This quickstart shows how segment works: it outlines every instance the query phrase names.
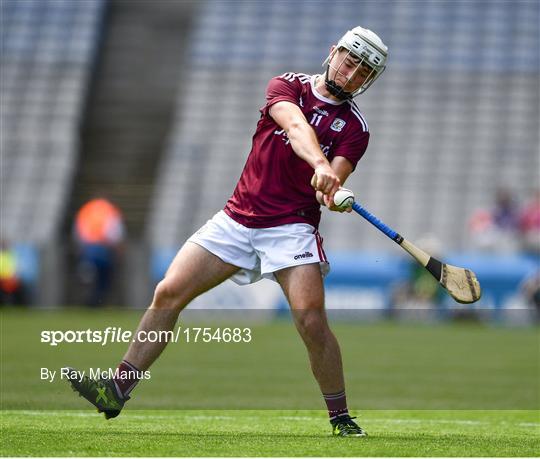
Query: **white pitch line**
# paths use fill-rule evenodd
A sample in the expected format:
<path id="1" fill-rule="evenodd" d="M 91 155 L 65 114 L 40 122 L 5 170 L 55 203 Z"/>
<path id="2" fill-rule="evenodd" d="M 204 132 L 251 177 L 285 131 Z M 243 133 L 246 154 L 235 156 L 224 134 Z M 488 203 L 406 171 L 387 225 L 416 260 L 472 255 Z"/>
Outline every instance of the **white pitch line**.
<path id="1" fill-rule="evenodd" d="M 518 424 L 519 426 L 530 427 L 539 427 L 540 429 L 540 423 L 528 422 L 523 422 Z"/>
<path id="2" fill-rule="evenodd" d="M 38 410 L 14 410 L 15 412 L 26 415 L 33 416 L 43 416 L 60 415 L 70 417 L 94 417 L 99 418 L 101 414 L 94 411 L 84 412 L 78 412 L 58 410 L 53 411 L 45 410 L 42 411 Z M 156 415 L 148 415 L 128 414 L 130 419 L 170 419 L 170 416 Z"/>
<path id="3" fill-rule="evenodd" d="M 185 415 L 184 418 L 192 420 L 238 420 L 238 417 L 221 415 Z M 258 417 L 254 416 L 251 416 L 247 417 L 243 417 L 243 419 L 258 419 Z"/>
<path id="4" fill-rule="evenodd" d="M 439 424 L 462 425 L 493 425 L 493 423 L 487 421 L 465 420 L 453 419 L 455 420 L 432 419 L 368 418 L 365 419 L 365 422 L 399 424 Z M 49 416 L 53 413 L 70 417 L 96 417 L 99 413 L 91 412 L 87 412 L 55 410 L 54 411 L 44 410 L 13 410 L 18 413 L 33 416 Z M 239 417 L 223 415 L 180 415 L 181 418 L 192 420 L 213 420 L 238 421 Z M 318 417 L 296 416 L 277 416 L 273 419 L 287 420 L 285 421 L 320 422 L 324 420 Z M 150 414 L 146 415 L 140 414 L 131 414 L 127 412 L 124 417 L 131 419 L 170 419 L 170 416 Z M 507 421 L 496 421 L 496 424 L 503 425 L 525 427 L 540 428 L 540 423 L 536 422 L 522 422 L 514 423 Z M 257 420 L 262 419 L 258 416 L 246 416 L 241 419 L 252 420 Z"/>
<path id="5" fill-rule="evenodd" d="M 321 421 L 321 418 L 302 416 L 278 416 L 277 418 L 282 420 L 299 421 Z"/>
<path id="6" fill-rule="evenodd" d="M 72 417 L 87 417 L 94 416 L 98 413 L 92 412 L 76 412 L 57 410 L 12 410 L 19 414 L 34 416 L 50 416 L 54 414 L 62 415 Z"/>
<path id="7" fill-rule="evenodd" d="M 397 419 L 375 418 L 366 418 L 366 421 L 373 422 L 404 424 L 444 424 L 467 425 L 493 425 L 494 422 L 469 420 L 459 420 L 427 419 L 423 420 L 417 419 Z M 507 421 L 495 421 L 496 424 L 501 425 L 540 428 L 540 423 L 530 422 L 522 422 L 514 423 Z"/>
<path id="8" fill-rule="evenodd" d="M 464 420 L 453 420 L 431 419 L 427 419 L 423 420 L 419 419 L 396 419 L 374 418 L 369 418 L 369 421 L 378 422 L 383 422 L 401 424 L 401 423 L 408 424 L 422 424 L 426 423 L 441 424 L 446 424 L 469 425 L 486 425 L 490 423 L 484 421 Z"/>

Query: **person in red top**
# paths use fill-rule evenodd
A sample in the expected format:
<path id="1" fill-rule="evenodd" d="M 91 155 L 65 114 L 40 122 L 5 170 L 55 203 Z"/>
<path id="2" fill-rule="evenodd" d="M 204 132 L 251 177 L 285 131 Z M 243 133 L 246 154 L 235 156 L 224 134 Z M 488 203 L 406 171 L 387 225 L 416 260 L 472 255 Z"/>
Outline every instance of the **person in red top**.
<path id="1" fill-rule="evenodd" d="M 88 201 L 79 209 L 75 217 L 74 230 L 75 241 L 77 246 L 78 264 L 77 272 L 80 279 L 81 285 L 88 287 L 88 292 L 84 292 L 84 303 L 89 306 L 95 306 L 102 305 L 107 299 L 112 283 L 124 235 L 124 226 L 122 214 L 114 204 L 103 198 L 96 198 Z"/>
<path id="2" fill-rule="evenodd" d="M 379 37 L 368 29 L 356 27 L 345 34 L 331 50 L 323 65 L 325 74 L 311 76 L 299 73 L 287 73 L 271 79 L 266 92 L 266 104 L 262 109 L 249 156 L 236 188 L 224 208 L 191 237 L 178 253 L 161 282 L 157 285 L 152 303 L 139 324 L 139 331 L 172 330 L 180 313 L 194 298 L 230 278 L 239 284 L 252 283 L 264 277 L 278 281 L 288 300 L 297 328 L 307 348 L 313 372 L 327 404 L 334 435 L 359 437 L 367 435 L 350 417 L 347 408 L 341 356 L 338 342 L 329 328 L 325 311 L 323 277 L 329 268 L 318 230 L 321 204 L 334 211 L 343 211 L 334 205 L 333 196 L 353 171 L 366 150 L 369 140 L 369 129 L 366 121 L 352 98 L 365 91 L 384 72 L 388 49 Z M 117 416 L 143 372 L 158 358 L 167 343 L 142 342 L 135 339 L 117 369 L 124 372 L 134 371 L 139 376 L 94 381 L 72 369 L 71 382 L 74 388 L 109 418 Z"/>
<path id="3" fill-rule="evenodd" d="M 536 256 L 540 255 L 540 188 L 534 191 L 532 199 L 526 205 L 523 209 L 520 215 L 519 222 L 522 240 L 522 246 L 525 252 Z"/>

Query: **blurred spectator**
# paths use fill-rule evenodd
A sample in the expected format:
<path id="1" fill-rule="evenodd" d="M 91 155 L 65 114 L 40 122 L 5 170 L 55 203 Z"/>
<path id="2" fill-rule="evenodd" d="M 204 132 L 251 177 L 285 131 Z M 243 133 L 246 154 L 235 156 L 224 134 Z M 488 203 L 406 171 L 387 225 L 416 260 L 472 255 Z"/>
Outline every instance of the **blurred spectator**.
<path id="1" fill-rule="evenodd" d="M 83 301 L 86 305 L 93 306 L 103 304 L 110 290 L 115 267 L 124 237 L 124 226 L 122 214 L 116 206 L 104 198 L 99 198 L 91 200 L 82 206 L 77 213 L 75 220 L 74 230 L 78 251 L 78 266 L 77 273 L 81 281 L 87 288 L 87 294 Z"/>
<path id="2" fill-rule="evenodd" d="M 521 233 L 522 246 L 525 251 L 532 254 L 540 255 L 540 188 L 534 192 L 532 200 L 525 206 L 520 215 L 519 221 L 519 225 Z"/>
<path id="3" fill-rule="evenodd" d="M 510 190 L 503 188 L 499 188 L 496 193 L 494 206 L 491 210 L 484 209 L 476 211 L 471 218 L 469 222 L 469 229 L 473 244 L 475 248 L 488 251 L 499 252 L 510 252 L 517 251 L 519 247 L 519 210 L 514 198 Z"/>
<path id="4" fill-rule="evenodd" d="M 13 305 L 19 305 L 24 304 L 25 300 L 24 287 L 22 280 L 19 278 L 17 266 L 17 257 L 15 251 L 4 241 L 0 241 L 0 305 L 12 304 Z"/>
<path id="5" fill-rule="evenodd" d="M 520 291 L 521 291 L 526 302 L 527 306 L 533 308 L 535 311 L 535 318 L 537 322 L 540 321 L 540 271 L 537 271 L 536 273 L 525 280 L 520 287 Z"/>
<path id="6" fill-rule="evenodd" d="M 425 319 L 434 318 L 434 315 L 429 312 L 437 310 L 444 298 L 444 292 L 435 278 L 422 266 L 414 260 L 410 260 L 409 275 L 407 282 L 397 287 L 392 297 L 393 307 L 396 311 L 406 309 L 410 311 L 406 313 L 407 318 Z M 436 258 L 440 258 L 442 245 L 436 237 L 431 235 L 426 235 L 416 241 L 418 247 L 425 251 Z"/>

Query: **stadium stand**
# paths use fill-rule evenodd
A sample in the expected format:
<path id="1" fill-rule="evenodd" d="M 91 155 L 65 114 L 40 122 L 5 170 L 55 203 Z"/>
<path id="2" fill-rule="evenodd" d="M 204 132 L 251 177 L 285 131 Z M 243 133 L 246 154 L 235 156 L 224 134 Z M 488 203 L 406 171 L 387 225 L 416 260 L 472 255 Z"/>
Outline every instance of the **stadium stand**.
<path id="1" fill-rule="evenodd" d="M 1 5 L 1 193 L 2 238 L 15 245 L 25 280 L 55 286 L 52 304 L 58 304 L 68 262 L 59 259 L 59 235 L 65 236 L 71 211 L 97 187 L 110 186 L 125 209 L 138 260 L 127 264 L 145 270 L 147 243 L 154 254 L 150 259 L 153 281 L 158 280 L 180 244 L 218 210 L 230 196 L 248 153 L 268 79 L 287 71 L 318 73 L 331 45 L 347 29 L 360 24 L 375 30 L 391 48 L 387 72 L 358 102 L 369 123 L 372 139 L 368 152 L 349 182 L 359 201 L 388 224 L 414 241 L 428 233 L 437 234 L 451 260 L 467 249 L 467 220 L 474 210 L 490 206 L 497 188 L 508 186 L 520 197 L 528 196 L 538 180 L 540 39 L 538 33 L 539 2 L 532 0 L 509 2 L 411 0 L 367 2 L 334 1 L 331 6 L 312 0 L 257 2 L 210 0 L 202 2 L 180 0 L 172 7 L 167 0 L 130 3 L 119 0 L 2 0 Z M 353 278 L 359 286 L 374 268 L 402 278 L 405 271 L 391 270 L 401 252 L 359 217 L 325 213 L 321 229 L 327 249 L 336 253 L 335 274 L 350 269 L 342 253 L 364 254 L 363 264 L 356 262 Z M 538 264 L 499 259 L 499 263 L 487 256 L 463 260 L 476 270 L 493 275 L 482 279 L 483 285 L 501 286 L 500 274 L 512 264 L 514 273 L 528 273 Z M 147 280 L 129 275 L 130 306 L 147 300 L 137 289 Z M 119 26 L 104 29 L 103 20 L 116 4 Z M 97 76 L 100 101 L 88 99 L 90 77 Z M 94 73 L 98 47 L 105 70 L 101 76 Z M 503 304 L 507 290 L 492 294 L 492 303 Z M 164 153 L 160 155 L 164 132 L 170 128 Z M 84 115 L 87 134 L 79 137 Z M 510 279 L 514 290 L 521 276 Z M 175 107 L 173 120 L 169 120 L 172 101 Z M 140 90 L 151 79 L 151 90 Z M 101 38 L 112 48 L 99 47 Z M 150 77 L 137 69 L 150 68 Z M 143 27 L 133 20 L 142 16 Z"/>
<path id="2" fill-rule="evenodd" d="M 82 146 L 71 201 L 68 207 L 66 227 L 71 227 L 71 218 L 83 203 L 96 196 L 105 196 L 122 210 L 130 239 L 138 240 L 144 229 L 151 193 L 154 183 L 156 165 L 159 164 L 164 139 L 168 131 L 175 100 L 170 95 L 175 92 L 183 77 L 182 57 L 189 38 L 188 34 L 192 12 L 198 6 L 192 1 L 149 0 L 141 1 L 108 0 L 106 21 L 103 41 L 81 133 Z"/>
<path id="3" fill-rule="evenodd" d="M 149 243 L 156 248 L 177 247 L 210 216 L 223 207 L 235 184 L 250 148 L 251 137 L 264 99 L 264 88 L 269 78 L 287 71 L 317 73 L 329 47 L 343 32 L 359 23 L 376 31 L 391 48 L 387 73 L 358 102 L 369 122 L 372 139 L 368 152 L 347 185 L 355 190 L 358 200 L 400 232 L 413 239 L 427 233 L 438 234 L 448 250 L 466 248 L 466 220 L 475 208 L 488 205 L 498 185 L 511 183 L 522 196 L 534 186 L 539 168 L 538 146 L 539 72 L 538 1 L 522 1 L 517 8 L 512 2 L 438 1 L 362 2 L 351 11 L 352 2 L 336 1 L 329 8 L 310 0 L 291 2 L 226 2 L 211 0 L 202 6 L 193 29 L 191 51 L 188 63 L 192 70 L 177 96 L 178 109 L 160 171 L 147 228 Z M 388 249 L 388 242 L 360 219 L 350 216 L 326 215 L 321 229 L 328 249 Z"/>
<path id="4" fill-rule="evenodd" d="M 58 247 L 52 248 L 57 239 L 70 192 L 79 152 L 79 131 L 94 61 L 105 4 L 104 0 L 83 1 L 57 0 L 3 0 L 0 5 L 0 14 L 2 19 L 0 64 L 1 72 L 0 98 L 1 136 L 1 239 L 13 243 L 16 250 L 18 271 L 28 289 L 27 302 L 57 303 L 60 274 L 58 270 Z"/>
<path id="5" fill-rule="evenodd" d="M 98 39 L 98 34 L 105 3 L 103 0 L 89 1 L 51 0 L 3 0 L 1 4 L 2 26 L 2 50 L 0 64 L 2 71 L 2 83 L 0 87 L 2 131 L 2 166 L 0 179 L 2 184 L 2 233 L 4 238 L 36 247 L 56 238 L 68 196 L 79 147 L 78 132 Z"/>

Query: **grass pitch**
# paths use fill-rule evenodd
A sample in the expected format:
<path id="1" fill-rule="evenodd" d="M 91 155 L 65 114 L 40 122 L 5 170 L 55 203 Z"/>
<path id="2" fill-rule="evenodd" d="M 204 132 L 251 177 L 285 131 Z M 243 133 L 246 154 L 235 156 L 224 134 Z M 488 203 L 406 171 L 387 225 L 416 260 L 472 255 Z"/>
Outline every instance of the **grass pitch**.
<path id="1" fill-rule="evenodd" d="M 243 324 L 252 327 L 253 341 L 245 346 L 220 343 L 172 343 L 152 368 L 152 380 L 141 382 L 120 417 L 106 422 L 87 402 L 75 396 L 65 381 L 41 381 L 40 367 L 58 369 L 63 366 L 114 368 L 125 350 L 126 344 L 64 344 L 53 347 L 39 341 L 41 331 L 98 329 L 113 326 L 134 330 L 141 311 L 81 310 L 43 312 L 28 310 L 5 310 L 1 313 L 1 456 L 15 456 L 538 456 L 540 442 L 539 389 L 540 350 L 538 328 L 509 329 L 470 324 L 422 325 L 417 324 L 334 322 L 332 327 L 341 344 L 345 366 L 349 406 L 369 435 L 366 439 L 332 438 L 321 396 L 310 371 L 305 350 L 289 320 Z M 197 319 L 190 325 L 215 327 L 221 325 Z"/>
<path id="2" fill-rule="evenodd" d="M 519 456 L 537 456 L 540 439 L 538 412 L 518 411 L 366 411 L 361 413 L 360 420 L 370 436 L 366 438 L 334 438 L 329 435 L 329 424 L 323 411 L 235 410 L 203 411 L 127 411 L 115 419 L 106 422 L 101 415 L 87 411 L 9 411 L 2 414 L 2 455 L 27 456 L 286 456 Z"/>

